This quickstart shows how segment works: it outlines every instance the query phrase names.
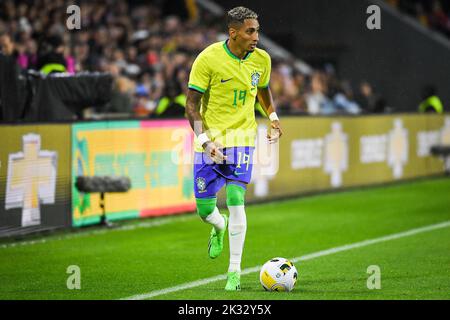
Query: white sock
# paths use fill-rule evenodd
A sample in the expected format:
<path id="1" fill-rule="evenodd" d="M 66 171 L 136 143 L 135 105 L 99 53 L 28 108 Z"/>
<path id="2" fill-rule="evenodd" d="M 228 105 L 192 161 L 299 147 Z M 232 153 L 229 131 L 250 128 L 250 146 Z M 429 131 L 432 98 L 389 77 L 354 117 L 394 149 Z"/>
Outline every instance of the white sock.
<path id="1" fill-rule="evenodd" d="M 241 272 L 241 262 L 247 226 L 246 219 L 246 215 L 244 205 L 240 205 L 238 206 L 228 206 L 230 214 L 229 221 L 229 238 L 230 256 L 229 267 L 228 272 Z"/>
<path id="2" fill-rule="evenodd" d="M 225 222 L 224 218 L 220 213 L 217 207 L 215 207 L 214 211 L 205 218 L 204 221 L 214 226 L 216 230 L 216 231 L 223 230 L 225 227 Z"/>

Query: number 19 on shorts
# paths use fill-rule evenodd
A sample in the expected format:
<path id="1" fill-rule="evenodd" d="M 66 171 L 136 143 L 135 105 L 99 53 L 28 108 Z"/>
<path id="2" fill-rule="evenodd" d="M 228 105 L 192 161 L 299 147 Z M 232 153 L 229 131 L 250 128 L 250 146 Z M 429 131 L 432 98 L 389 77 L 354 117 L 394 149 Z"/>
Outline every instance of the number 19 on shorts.
<path id="1" fill-rule="evenodd" d="M 250 162 L 250 155 L 242 152 L 238 152 L 238 160 L 236 168 L 241 168 L 241 165 L 246 165 L 246 169 L 244 170 L 248 171 Z"/>

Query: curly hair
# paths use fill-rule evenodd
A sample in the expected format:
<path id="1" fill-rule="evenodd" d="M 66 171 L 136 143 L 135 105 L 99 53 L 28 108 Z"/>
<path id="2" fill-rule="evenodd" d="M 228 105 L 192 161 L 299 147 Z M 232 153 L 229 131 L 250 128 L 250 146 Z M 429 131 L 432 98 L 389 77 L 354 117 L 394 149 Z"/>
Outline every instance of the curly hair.
<path id="1" fill-rule="evenodd" d="M 253 11 L 245 7 L 241 6 L 232 9 L 228 11 L 226 20 L 227 22 L 227 26 L 229 27 L 233 24 L 241 24 L 243 23 L 245 19 L 257 19 L 258 15 Z"/>

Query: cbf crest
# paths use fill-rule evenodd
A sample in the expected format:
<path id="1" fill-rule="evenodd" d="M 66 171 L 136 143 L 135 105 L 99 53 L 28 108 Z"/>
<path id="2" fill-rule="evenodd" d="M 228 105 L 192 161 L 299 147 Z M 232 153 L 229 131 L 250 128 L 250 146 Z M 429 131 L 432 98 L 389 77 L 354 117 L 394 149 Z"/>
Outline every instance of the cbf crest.
<path id="1" fill-rule="evenodd" d="M 256 71 L 254 71 L 251 75 L 251 84 L 254 88 L 255 87 L 259 84 L 260 77 L 260 73 Z"/>
<path id="2" fill-rule="evenodd" d="M 197 187 L 199 191 L 200 192 L 204 192 L 206 188 L 206 182 L 204 178 L 200 177 L 198 177 L 196 181 Z"/>

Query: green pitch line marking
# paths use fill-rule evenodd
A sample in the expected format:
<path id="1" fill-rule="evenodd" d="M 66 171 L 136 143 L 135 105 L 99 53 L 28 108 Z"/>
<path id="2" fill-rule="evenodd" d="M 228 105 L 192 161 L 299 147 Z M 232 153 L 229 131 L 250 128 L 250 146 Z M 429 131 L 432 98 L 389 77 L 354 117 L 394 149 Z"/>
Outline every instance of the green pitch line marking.
<path id="1" fill-rule="evenodd" d="M 406 231 L 385 236 L 345 245 L 332 248 L 289 259 L 293 263 L 301 261 L 305 261 L 337 253 L 371 245 L 374 244 L 384 242 L 414 235 L 439 229 L 445 228 L 450 226 L 450 220 L 439 223 L 418 228 L 412 229 Z M 120 300 L 140 300 L 149 299 L 154 297 L 163 295 L 208 284 L 214 282 L 224 280 L 227 278 L 227 274 L 222 274 L 216 276 L 195 281 L 159 290 L 152 291 L 145 293 L 123 298 Z M 244 275 L 260 271 L 262 265 L 242 270 L 241 274 Z"/>

